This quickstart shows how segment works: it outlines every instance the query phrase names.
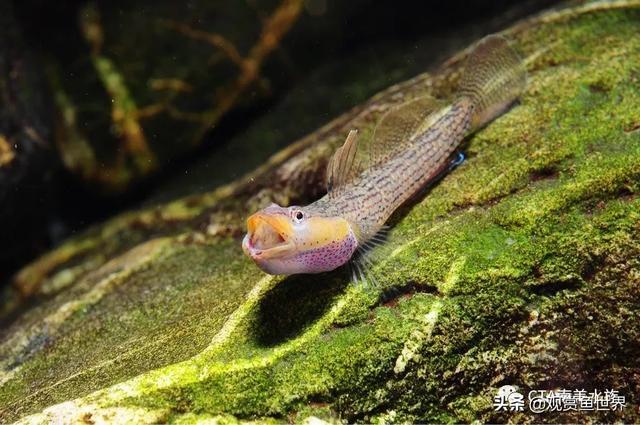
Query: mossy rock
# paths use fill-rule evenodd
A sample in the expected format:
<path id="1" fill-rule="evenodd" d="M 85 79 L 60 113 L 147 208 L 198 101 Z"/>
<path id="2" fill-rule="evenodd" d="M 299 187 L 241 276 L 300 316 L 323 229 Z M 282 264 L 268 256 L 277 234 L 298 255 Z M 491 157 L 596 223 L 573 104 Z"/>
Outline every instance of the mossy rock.
<path id="1" fill-rule="evenodd" d="M 280 153 L 249 176 L 216 191 L 121 216 L 70 241 L 22 270 L 14 282 L 22 298 L 43 301 L 14 320 L 1 345 L 0 416 L 3 422 L 22 418 L 26 422 L 96 420 L 189 423 L 208 419 L 225 423 L 241 420 L 300 421 L 316 416 L 325 420 L 465 422 L 474 420 L 532 422 L 639 421 L 640 355 L 640 197 L 640 1 L 592 3 L 530 19 L 505 32 L 527 59 L 529 84 L 520 104 L 465 142 L 468 160 L 412 205 L 399 212 L 374 270 L 382 287 L 373 289 L 352 285 L 346 270 L 321 275 L 284 278 L 263 275 L 242 253 L 238 241 L 246 214 L 267 202 L 303 203 L 321 194 L 322 171 L 328 156 L 350 128 L 358 127 L 365 138 L 380 115 L 394 104 L 427 93 L 448 97 L 456 85 L 465 52 L 453 57 L 434 75 L 423 75 L 387 90 Z M 625 410 L 551 413 L 495 412 L 492 403 L 499 387 L 509 384 L 522 389 L 616 389 L 627 398 Z"/>

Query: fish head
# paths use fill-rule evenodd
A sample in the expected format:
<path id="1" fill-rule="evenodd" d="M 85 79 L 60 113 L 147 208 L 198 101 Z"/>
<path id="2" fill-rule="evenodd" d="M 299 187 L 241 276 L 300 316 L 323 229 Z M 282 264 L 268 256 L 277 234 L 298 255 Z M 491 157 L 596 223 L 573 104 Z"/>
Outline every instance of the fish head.
<path id="1" fill-rule="evenodd" d="M 242 242 L 243 251 L 265 272 L 271 274 L 288 275 L 302 273 L 316 273 L 333 270 L 347 262 L 357 248 L 357 240 L 350 224 L 346 219 L 338 216 L 328 216 L 304 207 L 283 207 L 273 204 L 247 218 L 247 233 Z"/>

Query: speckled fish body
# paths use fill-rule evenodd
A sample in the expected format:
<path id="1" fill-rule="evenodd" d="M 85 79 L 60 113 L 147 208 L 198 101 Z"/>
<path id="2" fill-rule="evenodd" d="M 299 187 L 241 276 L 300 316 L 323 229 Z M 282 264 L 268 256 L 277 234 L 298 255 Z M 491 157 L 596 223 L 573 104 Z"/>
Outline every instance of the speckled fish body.
<path id="1" fill-rule="evenodd" d="M 243 249 L 262 270 L 272 274 L 316 273 L 332 270 L 348 262 L 357 250 L 374 238 L 394 211 L 450 166 L 452 156 L 466 135 L 498 116 L 522 93 L 526 81 L 524 68 L 520 59 L 502 37 L 490 36 L 480 41 L 469 56 L 458 97 L 448 105 L 429 97 L 415 99 L 390 111 L 381 119 L 371 140 L 367 166 L 363 168 L 356 159 L 359 147 L 356 130 L 350 132 L 343 146 L 336 151 L 327 168 L 327 195 L 307 206 L 280 207 L 274 204 L 250 216 L 247 222 L 248 231 L 243 241 Z"/>
<path id="2" fill-rule="evenodd" d="M 471 103 L 463 99 L 448 108 L 432 126 L 412 140 L 409 146 L 388 161 L 368 168 L 352 181 L 348 183 L 335 195 L 329 194 L 308 206 L 310 211 L 325 211 L 331 214 L 341 215 L 357 225 L 357 233 L 361 239 L 368 239 L 379 231 L 394 211 L 449 166 L 451 157 L 470 127 L 473 109 Z"/>

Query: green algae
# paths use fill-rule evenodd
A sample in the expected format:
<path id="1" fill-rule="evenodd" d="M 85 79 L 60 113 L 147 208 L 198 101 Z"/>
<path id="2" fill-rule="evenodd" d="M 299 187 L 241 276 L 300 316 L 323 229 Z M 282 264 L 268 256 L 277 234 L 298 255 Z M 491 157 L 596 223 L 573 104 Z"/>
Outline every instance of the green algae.
<path id="1" fill-rule="evenodd" d="M 640 114 L 638 82 L 640 5 L 570 15 L 522 28 L 512 34 L 528 61 L 530 84 L 519 105 L 467 141 L 468 160 L 411 207 L 399 212 L 385 246 L 379 248 L 374 272 L 382 286 L 374 289 L 350 285 L 348 273 L 282 278 L 262 277 L 240 253 L 235 240 L 169 236 L 165 246 L 142 265 L 116 261 L 116 267 L 81 279 L 31 316 L 31 325 L 108 278 L 122 278 L 118 291 L 107 292 L 98 300 L 74 311 L 44 347 L 19 352 L 25 359 L 0 390 L 3 417 L 14 419 L 56 403 L 76 399 L 66 410 L 97 413 L 119 408 L 139 412 L 162 412 L 161 419 L 190 424 L 200 419 L 220 420 L 303 421 L 310 417 L 356 421 L 537 421 L 530 413 L 496 413 L 490 404 L 498 386 L 509 384 L 525 388 L 615 388 L 626 394 L 630 407 L 622 412 L 600 413 L 599 420 L 637 421 L 637 381 L 625 378 L 638 369 L 640 302 L 635 295 L 640 281 L 640 200 L 637 196 L 640 179 L 640 133 L 628 130 Z M 594 416 L 574 412 L 549 414 L 543 420 L 577 422 Z M 62 408 L 54 406 L 29 419 L 36 422 L 58 417 Z M 17 355 L 3 346 L 5 357 Z"/>
<path id="2" fill-rule="evenodd" d="M 256 276 L 256 272 L 245 267 L 239 248 L 228 242 L 214 245 L 172 245 L 170 251 L 164 250 L 129 274 L 126 266 L 117 265 L 115 270 L 107 270 L 100 282 L 113 278 L 122 280 L 117 286 L 100 294 L 97 299 L 90 299 L 86 306 L 77 306 L 64 323 L 65 337 L 58 341 L 56 329 L 38 326 L 28 333 L 28 344 L 21 352 L 25 364 L 14 364 L 12 368 L 18 368 L 20 379 L 11 379 L 12 390 L 18 393 L 29 391 L 25 384 L 43 374 L 68 377 L 56 385 L 55 403 L 61 394 L 87 393 L 96 389 L 95 385 L 101 382 L 122 380 L 154 367 L 192 356 L 205 347 L 222 325 L 225 317 L 234 310 L 250 288 L 244 283 L 252 281 L 243 276 Z M 69 301 L 87 298 L 81 287 L 96 288 L 96 280 L 87 279 L 71 291 L 61 294 L 47 310 L 48 318 L 69 309 Z M 52 349 L 43 350 L 39 347 L 32 347 L 35 341 L 45 345 L 55 341 Z M 180 340 L 187 337 L 190 342 L 187 346 L 167 342 Z M 51 395 L 44 390 L 38 397 L 46 401 Z M 5 357 L 15 348 L 4 346 Z M 214 302 L 208 294 L 217 294 Z M 162 304 L 173 308 L 159 308 Z M 227 279 L 232 274 L 236 280 Z M 219 262 L 227 265 L 219 268 Z"/>

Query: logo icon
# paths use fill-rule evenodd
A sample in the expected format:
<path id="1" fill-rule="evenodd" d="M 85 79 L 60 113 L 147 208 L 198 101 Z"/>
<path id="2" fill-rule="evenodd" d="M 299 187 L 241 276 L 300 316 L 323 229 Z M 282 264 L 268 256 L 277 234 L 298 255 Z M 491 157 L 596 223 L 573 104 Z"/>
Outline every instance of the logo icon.
<path id="1" fill-rule="evenodd" d="M 584 411 L 623 410 L 626 406 L 625 396 L 612 389 L 601 391 L 596 389 L 590 393 L 583 389 L 577 390 L 558 389 L 550 390 L 529 390 L 527 399 L 519 392 L 517 387 L 512 385 L 505 385 L 499 388 L 493 402 L 494 409 L 497 411 L 524 412 L 526 402 L 529 411 L 536 414 L 557 411 Z"/>
<path id="2" fill-rule="evenodd" d="M 517 387 L 510 385 L 504 385 L 498 389 L 498 393 L 494 398 L 493 406 L 496 411 L 524 411 L 525 400 L 523 395 L 517 391 Z"/>

